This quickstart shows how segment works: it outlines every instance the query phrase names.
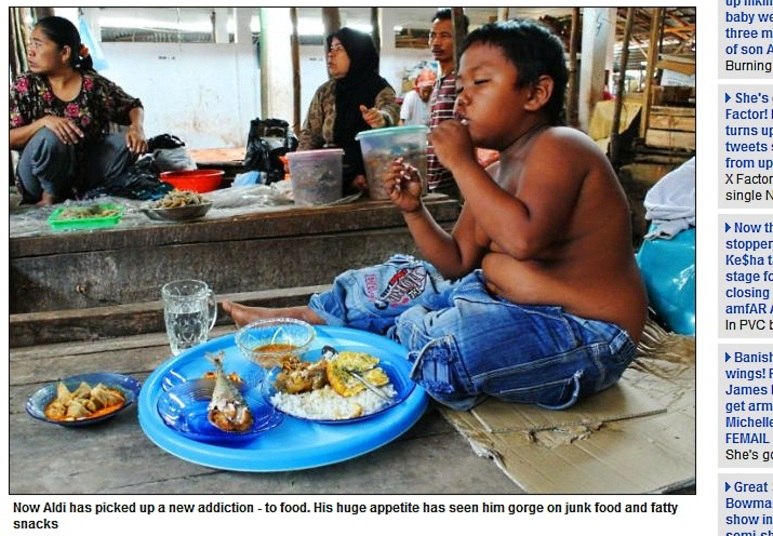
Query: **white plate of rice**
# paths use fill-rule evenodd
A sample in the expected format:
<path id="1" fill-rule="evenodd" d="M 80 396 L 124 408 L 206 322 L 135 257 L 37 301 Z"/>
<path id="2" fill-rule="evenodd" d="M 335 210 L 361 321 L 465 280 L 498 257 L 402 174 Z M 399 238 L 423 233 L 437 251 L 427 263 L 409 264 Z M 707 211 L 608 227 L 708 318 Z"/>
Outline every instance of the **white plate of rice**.
<path id="1" fill-rule="evenodd" d="M 289 394 L 278 391 L 269 399 L 275 408 L 288 415 L 303 419 L 324 422 L 331 421 L 335 422 L 344 421 L 350 422 L 357 419 L 369 417 L 395 404 L 386 400 L 367 390 L 361 392 L 353 396 L 347 397 L 339 395 L 328 385 L 320 389 L 298 394 Z M 394 398 L 398 395 L 390 383 L 382 388 L 383 393 Z"/>
<path id="2" fill-rule="evenodd" d="M 266 378 L 267 396 L 276 409 L 286 414 L 300 419 L 329 424 L 350 423 L 369 418 L 379 414 L 405 400 L 412 391 L 415 384 L 411 381 L 400 376 L 398 370 L 382 361 L 380 365 L 390 378 L 391 382 L 378 388 L 391 399 L 386 400 L 366 389 L 352 396 L 345 397 L 335 392 L 329 384 L 320 389 L 296 394 L 290 394 L 277 390 L 273 385 L 274 373 L 270 373 Z"/>

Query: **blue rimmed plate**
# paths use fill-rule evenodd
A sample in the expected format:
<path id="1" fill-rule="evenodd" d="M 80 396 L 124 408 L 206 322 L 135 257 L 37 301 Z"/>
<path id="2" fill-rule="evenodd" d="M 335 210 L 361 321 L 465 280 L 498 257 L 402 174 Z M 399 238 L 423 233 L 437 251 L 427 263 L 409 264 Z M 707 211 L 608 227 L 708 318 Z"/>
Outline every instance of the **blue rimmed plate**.
<path id="1" fill-rule="evenodd" d="M 92 387 L 100 383 L 109 388 L 116 389 L 122 393 L 125 400 L 124 404 L 111 412 L 94 417 L 88 417 L 72 420 L 60 420 L 48 418 L 45 414 L 45 409 L 57 396 L 57 381 L 44 386 L 29 397 L 25 405 L 26 412 L 34 418 L 46 422 L 68 427 L 78 427 L 91 425 L 104 421 L 113 417 L 130 406 L 136 401 L 141 389 L 141 384 L 133 377 L 115 373 L 105 372 L 96 372 L 76 375 L 65 378 L 61 380 L 70 391 L 74 391 L 83 381 Z"/>
<path id="2" fill-rule="evenodd" d="M 194 381 L 201 379 L 210 379 L 214 378 L 214 369 L 208 370 L 202 370 L 200 364 L 196 364 L 196 371 L 190 372 L 184 369 L 179 370 L 175 369 L 171 369 L 165 374 L 161 380 L 161 386 L 164 391 L 168 391 L 184 383 Z M 227 367 L 225 372 L 236 386 L 244 390 L 245 386 L 250 387 L 254 387 L 259 385 L 265 376 L 262 368 L 251 366 L 246 371 L 244 366 L 238 366 L 236 367 Z M 234 375 L 239 379 L 234 381 Z"/>
<path id="3" fill-rule="evenodd" d="M 258 367 L 244 357 L 236 346 L 233 334 L 228 334 L 185 351 L 161 364 L 145 381 L 138 402 L 140 425 L 149 439 L 162 449 L 182 459 L 204 466 L 235 471 L 268 472 L 299 470 L 328 465 L 357 457 L 374 450 L 392 441 L 404 433 L 418 421 L 428 406 L 428 395 L 417 385 L 406 399 L 373 417 L 345 426 L 333 426 L 287 417 L 275 428 L 258 436 L 252 441 L 234 444 L 216 444 L 197 441 L 177 432 L 163 421 L 157 409 L 158 400 L 170 382 L 200 378 L 211 366 L 205 356 L 210 353 L 225 352 L 226 371 L 244 372 L 241 367 Z M 399 375 L 409 382 L 411 365 L 407 358 L 407 350 L 395 342 L 380 336 L 343 327 L 315 326 L 316 337 L 303 359 L 318 357 L 323 346 L 329 345 L 341 350 L 366 352 L 395 367 Z"/>
<path id="4" fill-rule="evenodd" d="M 232 443 L 241 443 L 254 440 L 259 434 L 280 425 L 283 415 L 266 401 L 259 387 L 244 388 L 240 389 L 253 417 L 253 424 L 248 430 L 240 432 L 228 432 L 215 427 L 208 419 L 209 407 L 215 383 L 215 379 L 197 379 L 178 384 L 161 393 L 157 403 L 158 414 L 167 426 L 184 436 L 199 442 L 223 444 Z"/>

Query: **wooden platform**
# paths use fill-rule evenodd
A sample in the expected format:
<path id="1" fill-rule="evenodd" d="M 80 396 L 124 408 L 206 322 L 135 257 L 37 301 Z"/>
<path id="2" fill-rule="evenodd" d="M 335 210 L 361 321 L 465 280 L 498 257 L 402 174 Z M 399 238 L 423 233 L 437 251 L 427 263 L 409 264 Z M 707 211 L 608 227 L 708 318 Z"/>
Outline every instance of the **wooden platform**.
<path id="1" fill-rule="evenodd" d="M 10 244 L 10 314 L 15 314 L 135 304 L 157 300 L 163 282 L 181 278 L 194 278 L 206 281 L 220 294 L 225 294 L 329 284 L 335 275 L 347 269 L 381 262 L 393 253 L 411 253 L 415 247 L 401 215 L 389 202 L 359 200 L 345 205 L 254 213 L 180 224 L 145 224 L 86 232 L 49 233 L 38 236 L 14 236 L 12 220 Z M 449 228 L 458 216 L 459 204 L 444 196 L 434 196 L 425 203 L 437 221 Z"/>
<path id="2" fill-rule="evenodd" d="M 26 313 L 10 314 L 9 329 L 10 346 L 16 348 L 20 347 L 80 341 L 100 341 L 132 334 L 154 333 L 164 331 L 163 303 L 159 300 L 154 301 L 112 306 Z M 329 285 L 320 285 L 283 289 L 218 295 L 218 300 L 227 299 L 250 306 L 275 307 L 283 307 L 307 304 L 312 293 L 324 291 Z M 216 325 L 231 325 L 231 319 L 219 308 Z"/>
<path id="3" fill-rule="evenodd" d="M 245 171 L 243 164 L 246 152 L 246 147 L 236 147 L 234 148 L 218 148 L 196 149 L 190 149 L 189 153 L 191 157 L 196 163 L 198 168 L 209 168 L 220 169 L 224 171 L 224 181 L 228 182 L 233 180 L 234 176 Z"/>

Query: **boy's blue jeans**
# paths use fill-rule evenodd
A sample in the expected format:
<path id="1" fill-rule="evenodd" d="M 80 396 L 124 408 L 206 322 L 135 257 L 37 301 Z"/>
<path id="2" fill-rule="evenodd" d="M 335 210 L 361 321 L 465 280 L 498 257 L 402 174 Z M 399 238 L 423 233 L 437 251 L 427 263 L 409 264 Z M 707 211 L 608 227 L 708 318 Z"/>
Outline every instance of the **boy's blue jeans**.
<path id="1" fill-rule="evenodd" d="M 489 395 L 507 401 L 536 404 L 553 409 L 567 408 L 583 397 L 607 388 L 616 382 L 635 356 L 635 345 L 626 332 L 613 324 L 576 317 L 555 306 L 521 306 L 491 294 L 486 290 L 480 270 L 453 282 L 444 279 L 431 264 L 398 254 L 382 265 L 341 273 L 329 291 L 312 296 L 309 307 L 330 325 L 346 326 L 386 335 L 409 349 L 408 359 L 413 363 L 412 376 L 433 398 L 454 409 L 467 410 Z"/>

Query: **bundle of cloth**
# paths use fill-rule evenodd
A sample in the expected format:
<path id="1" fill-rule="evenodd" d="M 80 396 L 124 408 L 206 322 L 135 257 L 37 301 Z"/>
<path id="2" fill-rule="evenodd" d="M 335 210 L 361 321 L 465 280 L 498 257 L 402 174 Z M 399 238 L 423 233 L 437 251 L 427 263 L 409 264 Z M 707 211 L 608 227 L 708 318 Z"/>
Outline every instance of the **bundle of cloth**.
<path id="1" fill-rule="evenodd" d="M 637 260 L 648 292 L 650 308 L 658 321 L 668 329 L 679 334 L 693 336 L 695 331 L 695 158 L 691 159 L 664 176 L 650 189 L 645 197 L 646 218 L 652 223 L 637 254 Z"/>
<path id="2" fill-rule="evenodd" d="M 645 218 L 651 222 L 651 227 L 645 238 L 658 238 L 671 239 L 682 231 L 695 226 L 695 186 L 696 182 L 695 167 L 695 156 L 679 167 L 662 177 L 648 192 L 645 197 L 644 204 L 646 211 Z"/>

